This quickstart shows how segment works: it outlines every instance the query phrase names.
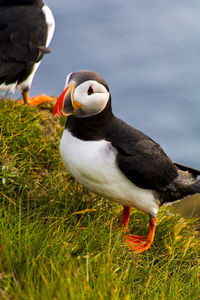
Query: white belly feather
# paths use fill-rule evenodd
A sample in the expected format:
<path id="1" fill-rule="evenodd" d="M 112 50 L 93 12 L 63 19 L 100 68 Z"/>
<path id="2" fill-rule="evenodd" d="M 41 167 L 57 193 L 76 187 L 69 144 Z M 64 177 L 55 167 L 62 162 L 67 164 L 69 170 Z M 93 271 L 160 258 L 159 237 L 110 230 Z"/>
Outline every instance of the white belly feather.
<path id="1" fill-rule="evenodd" d="M 104 140 L 98 141 L 83 141 L 71 135 L 69 131 L 65 129 L 61 140 L 60 147 L 61 156 L 63 161 L 75 179 L 80 183 L 92 191 L 125 206 L 135 207 L 151 215 L 156 215 L 159 207 L 152 191 L 147 189 L 142 189 L 133 184 L 119 169 L 116 164 L 116 155 L 117 151 L 112 147 L 111 143 Z"/>

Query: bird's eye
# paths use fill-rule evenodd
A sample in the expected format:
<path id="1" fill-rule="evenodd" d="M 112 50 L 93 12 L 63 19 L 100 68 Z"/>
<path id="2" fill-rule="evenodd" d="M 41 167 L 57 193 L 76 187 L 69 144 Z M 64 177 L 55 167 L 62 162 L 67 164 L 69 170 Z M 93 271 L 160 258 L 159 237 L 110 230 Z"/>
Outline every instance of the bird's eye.
<path id="1" fill-rule="evenodd" d="M 87 92 L 89 96 L 90 95 L 94 93 L 94 91 L 91 86 L 90 86 Z"/>

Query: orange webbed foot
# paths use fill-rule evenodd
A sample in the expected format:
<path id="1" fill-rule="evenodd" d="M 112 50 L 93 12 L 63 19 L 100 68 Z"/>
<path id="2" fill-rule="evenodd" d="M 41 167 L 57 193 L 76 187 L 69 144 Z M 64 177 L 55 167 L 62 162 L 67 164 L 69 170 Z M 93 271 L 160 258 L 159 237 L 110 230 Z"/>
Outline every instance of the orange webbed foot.
<path id="1" fill-rule="evenodd" d="M 42 94 L 34 97 L 30 97 L 29 94 L 29 90 L 25 90 L 22 92 L 23 100 L 19 100 L 18 103 L 19 104 L 23 104 L 25 103 L 31 106 L 35 106 L 40 104 L 43 103 L 51 102 L 55 102 L 57 100 L 53 97 L 51 97 L 45 94 Z"/>
<path id="2" fill-rule="evenodd" d="M 124 237 L 126 242 L 132 251 L 133 250 L 137 252 L 135 253 L 141 253 L 149 249 L 154 239 L 155 231 L 157 220 L 158 219 L 152 219 L 154 220 L 150 220 L 150 228 L 149 233 L 147 237 L 140 236 L 131 234 L 132 235 L 127 235 Z"/>
<path id="3" fill-rule="evenodd" d="M 35 106 L 41 104 L 41 103 L 52 102 L 56 101 L 56 99 L 45 94 L 41 94 L 41 95 L 29 98 L 27 102 L 27 104 L 32 105 L 30 106 Z"/>
<path id="4" fill-rule="evenodd" d="M 130 249 L 136 251 L 136 253 L 141 253 L 149 249 L 152 243 L 148 239 L 148 237 L 139 236 L 135 235 L 128 235 L 130 236 L 125 236 L 125 241 L 128 245 Z"/>

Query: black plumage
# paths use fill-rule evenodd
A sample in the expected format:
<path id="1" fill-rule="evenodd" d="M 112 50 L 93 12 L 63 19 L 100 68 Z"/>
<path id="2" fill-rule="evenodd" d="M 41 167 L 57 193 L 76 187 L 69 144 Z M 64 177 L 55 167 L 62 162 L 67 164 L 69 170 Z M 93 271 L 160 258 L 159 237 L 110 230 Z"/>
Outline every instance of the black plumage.
<path id="1" fill-rule="evenodd" d="M 13 1 L 9 0 L 0 0 L 0 89 L 2 84 L 5 90 L 6 86 L 14 84 L 16 89 L 19 89 L 23 95 L 29 91 L 32 81 L 28 81 L 27 79 L 32 72 L 35 64 L 41 61 L 43 55 L 50 52 L 50 49 L 46 46 L 48 34 L 48 25 L 46 21 L 45 15 L 42 9 L 44 5 L 43 1 L 39 0 L 17 0 Z"/>
<path id="2" fill-rule="evenodd" d="M 186 196 L 200 193 L 200 181 L 198 178 L 200 171 L 180 164 L 172 161 L 166 154 L 158 144 L 145 134 L 129 125 L 112 114 L 111 97 L 107 83 L 97 73 L 86 70 L 72 73 L 68 76 L 68 80 L 65 89 L 58 99 L 53 111 L 53 115 L 67 115 L 68 117 L 60 146 L 61 156 L 65 164 L 76 179 L 94 192 L 123 205 L 124 207 L 121 225 L 125 227 L 127 233 L 131 207 L 136 207 L 149 215 L 150 219 L 150 229 L 147 237 L 140 236 L 132 234 L 124 237 L 131 249 L 135 250 L 140 253 L 150 248 L 154 238 L 155 231 L 157 220 L 156 216 L 159 208 L 163 203 L 176 201 Z"/>
<path id="3" fill-rule="evenodd" d="M 117 149 L 116 163 L 123 173 L 136 185 L 141 188 L 154 190 L 161 204 L 178 200 L 188 195 L 200 193 L 200 184 L 197 178 L 200 173 L 200 171 L 174 162 L 169 158 L 158 144 L 146 135 L 113 115 L 111 105 L 111 96 L 110 99 L 103 111 L 99 114 L 84 118 L 78 118 L 73 115 L 69 116 L 65 127 L 76 137 L 82 140 L 88 141 L 89 140 L 100 140 L 104 139 L 111 142 L 112 146 Z"/>

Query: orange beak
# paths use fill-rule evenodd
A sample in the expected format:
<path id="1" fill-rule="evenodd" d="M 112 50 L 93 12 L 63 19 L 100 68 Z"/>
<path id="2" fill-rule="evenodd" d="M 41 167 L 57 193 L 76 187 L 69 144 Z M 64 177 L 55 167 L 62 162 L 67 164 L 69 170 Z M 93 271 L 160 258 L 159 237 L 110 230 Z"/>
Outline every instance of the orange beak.
<path id="1" fill-rule="evenodd" d="M 74 100 L 74 96 L 75 84 L 71 82 L 68 85 L 59 97 L 55 105 L 53 112 L 53 116 L 57 116 L 55 115 L 62 116 L 68 116 L 74 113 L 75 110 L 81 108 L 81 104 L 78 102 Z"/>
<path id="2" fill-rule="evenodd" d="M 66 96 L 67 92 L 69 88 L 68 85 L 67 87 L 62 93 L 59 97 L 54 107 L 53 112 L 53 116 L 61 116 L 65 115 L 63 113 L 63 106 L 64 100 Z"/>

